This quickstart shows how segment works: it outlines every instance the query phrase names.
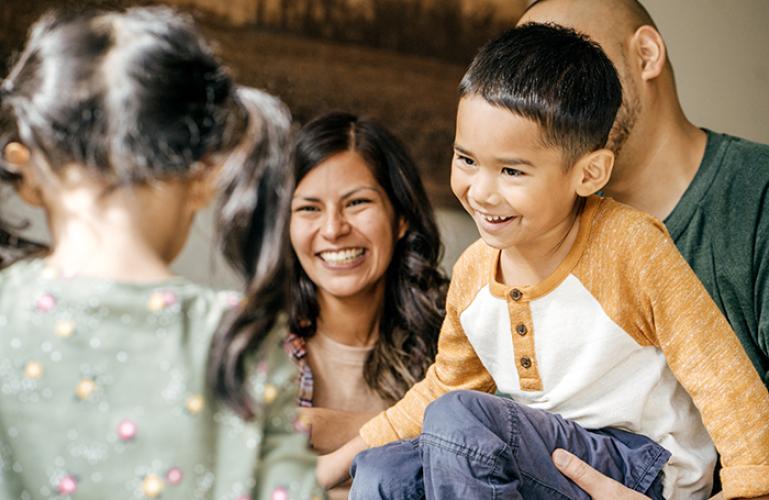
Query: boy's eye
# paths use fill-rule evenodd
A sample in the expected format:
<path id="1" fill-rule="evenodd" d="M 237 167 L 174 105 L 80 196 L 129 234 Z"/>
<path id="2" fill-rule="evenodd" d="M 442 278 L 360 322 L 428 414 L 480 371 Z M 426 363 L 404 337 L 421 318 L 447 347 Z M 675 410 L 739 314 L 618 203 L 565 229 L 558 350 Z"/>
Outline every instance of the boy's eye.
<path id="1" fill-rule="evenodd" d="M 462 155 L 458 153 L 455 153 L 455 156 L 456 160 L 468 166 L 474 166 L 476 161 L 466 156 Z"/>
<path id="2" fill-rule="evenodd" d="M 505 167 L 500 171 L 504 174 L 508 176 L 512 176 L 515 177 L 523 175 L 523 172 L 517 169 L 509 167 Z"/>

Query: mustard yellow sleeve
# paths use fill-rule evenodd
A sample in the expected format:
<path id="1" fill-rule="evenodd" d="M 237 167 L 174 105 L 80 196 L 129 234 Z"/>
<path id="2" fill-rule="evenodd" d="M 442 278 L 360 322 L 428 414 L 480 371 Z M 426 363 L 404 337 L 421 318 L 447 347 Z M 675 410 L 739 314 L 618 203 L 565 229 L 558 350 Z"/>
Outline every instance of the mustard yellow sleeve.
<path id="1" fill-rule="evenodd" d="M 465 252 L 455 267 L 447 297 L 446 313 L 439 337 L 437 358 L 426 374 L 424 380 L 414 385 L 399 402 L 375 417 L 361 428 L 360 435 L 369 447 L 380 446 L 396 440 L 413 438 L 421 433 L 423 416 L 428 404 L 442 395 L 453 390 L 470 389 L 491 392 L 495 391 L 495 384 L 473 349 L 462 328 L 459 318 L 460 313 L 471 302 L 472 298 L 477 292 L 486 272 L 486 266 L 467 266 L 466 262 L 477 263 L 476 244 Z"/>
<path id="2" fill-rule="evenodd" d="M 721 455 L 723 493 L 726 498 L 751 497 L 769 494 L 769 394 L 731 327 L 696 276 L 680 254 L 664 228 L 660 223 L 648 224 L 638 240 L 643 247 L 649 242 L 649 248 L 637 249 L 649 258 L 637 284 L 646 297 L 648 323 L 646 330 L 652 342 L 661 348 L 673 373 L 692 398 L 703 418 L 703 422 Z"/>

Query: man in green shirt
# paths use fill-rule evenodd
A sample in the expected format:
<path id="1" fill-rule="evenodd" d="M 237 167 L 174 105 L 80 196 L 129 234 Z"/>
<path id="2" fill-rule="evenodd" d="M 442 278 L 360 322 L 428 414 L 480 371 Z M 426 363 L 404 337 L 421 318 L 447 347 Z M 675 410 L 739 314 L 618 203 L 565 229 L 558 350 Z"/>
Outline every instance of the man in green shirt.
<path id="1" fill-rule="evenodd" d="M 623 102 L 608 143 L 617 154 L 612 179 L 603 191 L 605 195 L 649 213 L 663 220 L 676 244 L 730 323 L 765 384 L 769 389 L 769 146 L 699 128 L 687 119 L 679 102 L 673 73 L 664 42 L 648 12 L 635 0 L 537 0 L 523 15 L 519 22 L 554 22 L 583 32 L 599 43 L 617 68 L 623 85 Z M 561 469 L 596 498 L 633 498 L 619 495 L 613 485 L 605 483 L 568 456 L 558 456 L 567 459 Z"/>
<path id="2" fill-rule="evenodd" d="M 604 191 L 605 195 L 652 214 L 663 220 L 681 252 L 697 274 L 738 335 L 754 366 L 769 388 L 769 147 L 742 139 L 701 129 L 690 122 L 684 114 L 677 96 L 673 73 L 662 38 L 645 9 L 636 0 L 539 0 L 525 13 L 520 22 L 553 22 L 571 27 L 585 33 L 600 44 L 617 68 L 623 83 L 623 103 L 609 141 L 617 156 L 612 179 Z"/>

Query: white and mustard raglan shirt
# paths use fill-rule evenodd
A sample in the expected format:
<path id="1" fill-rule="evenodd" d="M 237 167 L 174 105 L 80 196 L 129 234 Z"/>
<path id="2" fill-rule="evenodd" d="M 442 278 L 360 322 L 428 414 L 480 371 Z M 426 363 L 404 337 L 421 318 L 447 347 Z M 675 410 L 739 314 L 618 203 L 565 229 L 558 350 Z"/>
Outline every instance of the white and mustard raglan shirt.
<path id="1" fill-rule="evenodd" d="M 550 277 L 535 286 L 510 287 L 496 280 L 500 251 L 478 241 L 466 250 L 454 268 L 436 359 L 423 381 L 415 385 L 398 403 L 368 422 L 360 432 L 369 447 L 419 435 L 426 406 L 445 392 L 462 389 L 503 392 L 522 404 L 559 414 L 589 429 L 614 427 L 647 436 L 673 453 L 665 468 L 664 491 L 666 498 L 706 498 L 710 491 L 717 446 L 723 465 L 721 475 L 725 498 L 750 497 L 769 493 L 769 394 L 725 318 L 677 250 L 662 224 L 652 217 L 606 198 L 589 197 L 579 220 L 578 236 L 569 254 Z"/>

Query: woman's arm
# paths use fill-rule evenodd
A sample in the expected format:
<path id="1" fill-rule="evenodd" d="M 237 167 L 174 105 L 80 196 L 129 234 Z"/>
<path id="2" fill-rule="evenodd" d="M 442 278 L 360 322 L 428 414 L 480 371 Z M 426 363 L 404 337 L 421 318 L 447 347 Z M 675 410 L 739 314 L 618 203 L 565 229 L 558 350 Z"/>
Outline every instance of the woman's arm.
<path id="1" fill-rule="evenodd" d="M 343 482 L 349 478 L 349 469 L 356 455 L 369 447 L 359 435 L 334 452 L 318 458 L 318 463 L 316 473 L 317 480 L 323 488 L 329 489 Z"/>
<path id="2" fill-rule="evenodd" d="M 310 426 L 310 442 L 313 448 L 320 454 L 332 453 L 357 436 L 361 426 L 375 416 L 378 412 L 353 412 L 334 410 L 323 408 L 300 408 L 300 413 L 304 422 Z"/>

